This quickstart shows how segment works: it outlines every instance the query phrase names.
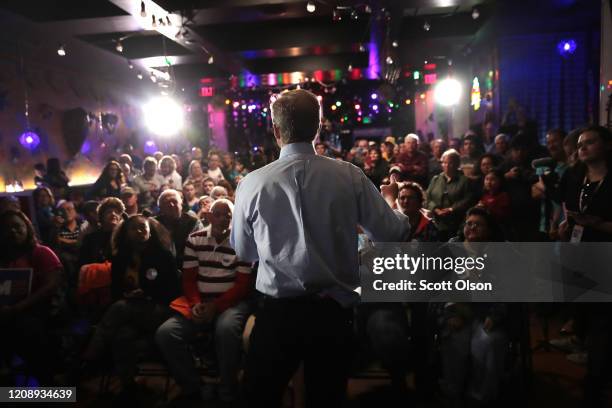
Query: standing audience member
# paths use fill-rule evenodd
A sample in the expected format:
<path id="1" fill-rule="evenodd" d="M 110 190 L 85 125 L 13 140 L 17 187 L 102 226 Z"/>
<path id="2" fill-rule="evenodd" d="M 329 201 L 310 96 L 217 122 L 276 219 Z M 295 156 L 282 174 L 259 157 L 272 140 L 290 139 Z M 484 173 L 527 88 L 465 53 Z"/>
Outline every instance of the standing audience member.
<path id="1" fill-rule="evenodd" d="M 107 163 L 103 169 L 101 174 L 92 187 L 89 194 L 93 199 L 100 200 L 106 197 L 119 197 L 121 189 L 126 182 L 120 166 L 118 162 L 112 160 Z"/>
<path id="2" fill-rule="evenodd" d="M 43 244 L 49 245 L 53 245 L 55 237 L 54 236 L 54 211 L 55 201 L 52 192 L 48 187 L 40 186 L 33 191 L 33 198 L 35 210 L 35 222 L 38 229 L 40 240 Z"/>
<path id="3" fill-rule="evenodd" d="M 468 180 L 463 174 L 459 173 L 460 157 L 456 150 L 452 149 L 446 151 L 442 156 L 442 164 L 443 172 L 433 177 L 427 190 L 428 201 L 427 206 L 428 210 L 432 212 L 435 224 L 438 228 L 440 240 L 445 241 L 454 236 L 457 231 L 467 209 L 472 205 L 474 200 Z"/>
<path id="4" fill-rule="evenodd" d="M 388 175 L 389 168 L 389 164 L 382 158 L 380 149 L 374 146 L 369 148 L 368 153 L 368 157 L 365 162 L 364 169 L 365 173 L 368 177 L 374 184 L 378 189 L 382 183 L 383 179 Z"/>
<path id="5" fill-rule="evenodd" d="M 62 169 L 58 158 L 49 158 L 47 161 L 47 171 L 43 178 L 43 183 L 50 188 L 53 193 L 54 198 L 57 200 L 67 197 L 68 184 L 70 180 Z"/>

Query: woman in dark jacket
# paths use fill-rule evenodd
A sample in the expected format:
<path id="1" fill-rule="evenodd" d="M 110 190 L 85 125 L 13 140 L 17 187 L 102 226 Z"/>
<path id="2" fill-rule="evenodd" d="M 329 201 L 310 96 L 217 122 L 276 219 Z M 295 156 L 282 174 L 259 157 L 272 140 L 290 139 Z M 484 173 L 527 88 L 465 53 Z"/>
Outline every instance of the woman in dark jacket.
<path id="1" fill-rule="evenodd" d="M 116 228 L 113 238 L 113 247 L 111 293 L 114 302 L 106 312 L 82 357 L 84 361 L 89 362 L 100 358 L 107 347 L 111 348 L 116 370 L 122 385 L 122 396 L 129 398 L 137 388 L 134 380 L 138 359 L 154 340 L 154 334 L 159 325 L 169 318 L 172 313 L 168 304 L 180 294 L 178 275 L 174 258 L 169 249 L 168 232 L 154 220 L 140 215 L 133 215 Z"/>
<path id="2" fill-rule="evenodd" d="M 371 147 L 368 151 L 368 157 L 365 162 L 365 168 L 364 166 L 365 173 L 368 177 L 374 184 L 379 189 L 383 179 L 388 176 L 389 168 L 389 163 L 385 160 L 382 157 L 380 149 L 377 147 Z"/>

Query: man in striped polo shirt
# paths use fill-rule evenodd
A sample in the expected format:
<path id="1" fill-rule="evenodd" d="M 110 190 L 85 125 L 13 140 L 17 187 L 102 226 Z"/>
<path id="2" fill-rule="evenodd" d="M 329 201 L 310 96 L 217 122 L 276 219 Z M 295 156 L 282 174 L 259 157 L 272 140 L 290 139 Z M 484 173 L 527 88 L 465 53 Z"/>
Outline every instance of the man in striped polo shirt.
<path id="1" fill-rule="evenodd" d="M 185 248 L 182 280 L 184 296 L 175 300 L 170 306 L 178 313 L 159 327 L 156 336 L 157 342 L 177 382 L 182 388 L 181 400 L 209 400 L 214 398 L 215 389 L 209 384 L 201 385 L 198 373 L 189 346 L 198 331 L 214 327 L 214 342 L 218 360 L 221 381 L 218 392 L 220 401 L 231 402 L 237 397 L 237 376 L 241 361 L 243 329 L 250 312 L 250 307 L 246 300 L 253 287 L 253 280 L 250 263 L 240 262 L 230 244 L 228 238 L 234 203 L 226 199 L 218 199 L 212 205 L 208 217 L 211 227 L 191 234 L 188 239 Z"/>

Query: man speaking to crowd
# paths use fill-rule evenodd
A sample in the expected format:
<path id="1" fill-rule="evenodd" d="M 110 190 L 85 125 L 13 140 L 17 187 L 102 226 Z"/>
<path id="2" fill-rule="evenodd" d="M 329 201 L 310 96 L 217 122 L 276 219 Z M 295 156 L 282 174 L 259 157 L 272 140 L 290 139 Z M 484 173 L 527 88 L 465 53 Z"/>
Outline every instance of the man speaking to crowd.
<path id="1" fill-rule="evenodd" d="M 278 160 L 249 174 L 238 186 L 230 240 L 238 257 L 244 261 L 259 261 L 256 289 L 264 295 L 263 307 L 258 311 L 247 358 L 245 384 L 249 407 L 279 408 L 284 390 L 300 362 L 304 361 L 306 407 L 339 407 L 345 397 L 347 377 L 350 365 L 352 305 L 359 299 L 354 291 L 359 285 L 357 239 L 358 224 L 374 242 L 395 242 L 405 240 L 410 232 L 407 217 L 394 212 L 361 170 L 351 164 L 316 155 L 312 143 L 320 129 L 321 108 L 315 95 L 305 90 L 293 90 L 282 93 L 271 105 L 274 136 L 281 150 Z"/>

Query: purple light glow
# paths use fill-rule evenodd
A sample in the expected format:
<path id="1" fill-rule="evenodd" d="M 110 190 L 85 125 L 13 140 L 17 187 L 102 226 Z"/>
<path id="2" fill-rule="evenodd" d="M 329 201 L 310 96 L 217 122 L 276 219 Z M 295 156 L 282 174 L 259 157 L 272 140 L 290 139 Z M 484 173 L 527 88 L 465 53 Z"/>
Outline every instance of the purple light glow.
<path id="1" fill-rule="evenodd" d="M 371 99 L 374 100 L 376 100 L 378 96 L 376 93 L 372 93 L 371 95 Z"/>
<path id="2" fill-rule="evenodd" d="M 560 55 L 563 56 L 568 56 L 574 53 L 577 47 L 577 44 L 575 40 L 569 39 L 571 40 L 564 40 L 560 41 L 557 45 L 557 49 Z"/>
<path id="3" fill-rule="evenodd" d="M 26 131 L 20 135 L 19 140 L 20 144 L 25 148 L 29 150 L 33 150 L 37 148 L 40 143 L 40 139 L 38 135 L 34 132 L 30 131 Z"/>
<path id="4" fill-rule="evenodd" d="M 156 145 L 154 141 L 150 140 L 149 139 L 146 143 L 145 141 L 144 151 L 146 154 L 150 154 L 151 155 L 155 153 L 158 150 Z"/>

